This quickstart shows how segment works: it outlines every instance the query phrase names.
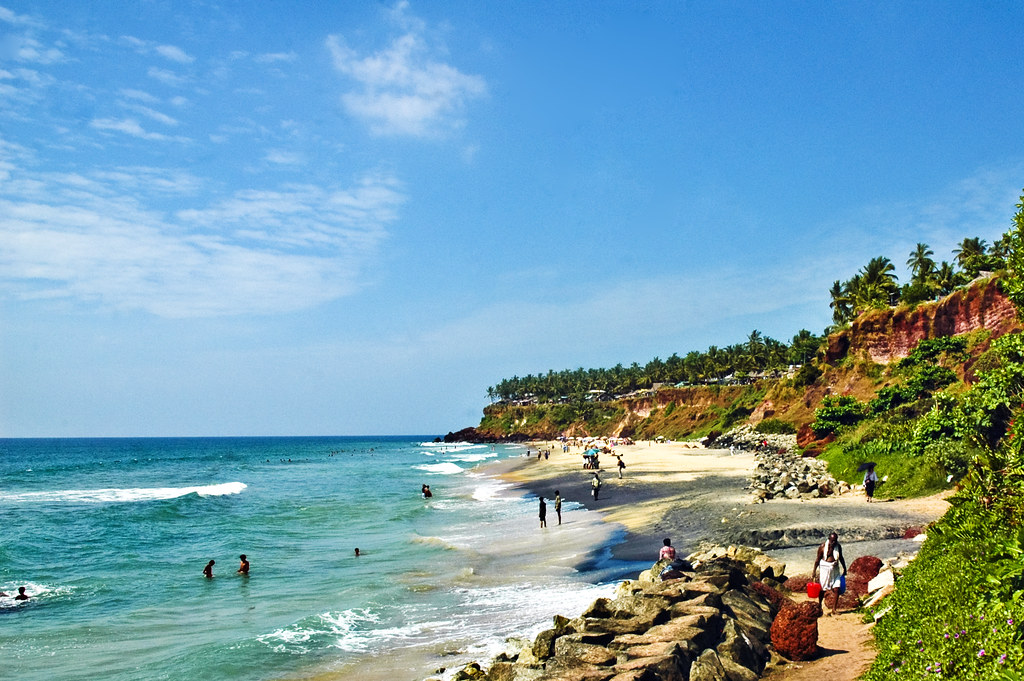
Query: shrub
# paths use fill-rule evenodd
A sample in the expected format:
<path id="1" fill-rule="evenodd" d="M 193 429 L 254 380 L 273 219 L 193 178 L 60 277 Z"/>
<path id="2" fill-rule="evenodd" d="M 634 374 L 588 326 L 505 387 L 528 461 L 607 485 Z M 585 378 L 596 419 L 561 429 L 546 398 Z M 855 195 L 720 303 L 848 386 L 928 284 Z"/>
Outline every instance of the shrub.
<path id="1" fill-rule="evenodd" d="M 817 437 L 823 437 L 831 433 L 837 434 L 862 420 L 866 415 L 866 406 L 854 397 L 850 396 L 828 396 L 822 399 L 821 405 L 815 412 L 815 419 L 811 426 Z"/>
<path id="2" fill-rule="evenodd" d="M 799 369 L 793 379 L 793 383 L 794 387 L 803 387 L 811 385 L 821 376 L 821 372 L 813 363 L 806 363 Z"/>
<path id="3" fill-rule="evenodd" d="M 766 434 L 796 434 L 796 429 L 795 425 L 789 422 L 774 418 L 768 418 L 763 420 L 756 426 L 754 430 L 759 433 Z"/>

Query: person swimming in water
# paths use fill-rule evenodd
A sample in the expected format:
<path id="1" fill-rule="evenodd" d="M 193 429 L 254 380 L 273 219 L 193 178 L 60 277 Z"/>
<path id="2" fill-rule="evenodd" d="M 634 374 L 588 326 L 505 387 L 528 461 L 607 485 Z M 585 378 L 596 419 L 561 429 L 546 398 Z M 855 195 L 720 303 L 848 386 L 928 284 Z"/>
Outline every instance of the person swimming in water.
<path id="1" fill-rule="evenodd" d="M 210 560 L 203 570 L 203 575 L 209 579 L 213 578 L 213 567 L 215 564 L 215 560 Z"/>
<path id="2" fill-rule="evenodd" d="M 23 586 L 18 589 L 19 592 L 18 595 L 14 597 L 14 600 L 19 601 L 25 601 L 31 598 L 25 593 L 27 588 Z"/>

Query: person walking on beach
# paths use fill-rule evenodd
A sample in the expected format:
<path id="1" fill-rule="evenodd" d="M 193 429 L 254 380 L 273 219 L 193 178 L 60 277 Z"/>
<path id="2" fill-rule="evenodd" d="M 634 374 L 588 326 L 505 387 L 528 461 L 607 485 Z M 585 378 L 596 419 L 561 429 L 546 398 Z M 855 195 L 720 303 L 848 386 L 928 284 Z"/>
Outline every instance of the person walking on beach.
<path id="1" fill-rule="evenodd" d="M 623 476 L 623 470 L 625 469 L 625 465 L 623 460 L 621 456 L 619 456 L 617 465 L 618 471 L 618 476 L 621 480 Z"/>
<path id="2" fill-rule="evenodd" d="M 663 541 L 663 545 L 660 550 L 659 557 L 659 561 L 664 560 L 674 560 L 676 557 L 676 550 L 671 544 L 670 538 L 665 538 Z"/>
<path id="3" fill-rule="evenodd" d="M 245 554 L 241 554 L 239 557 L 240 561 L 240 565 L 237 573 L 248 577 L 250 566 L 249 562 L 247 559 Z"/>
<path id="4" fill-rule="evenodd" d="M 875 472 L 875 466 L 870 464 L 865 473 L 864 480 L 864 484 L 867 502 L 871 502 L 873 498 L 873 493 L 879 478 Z"/>
<path id="5" fill-rule="evenodd" d="M 562 499 L 559 490 L 555 490 L 555 510 L 558 520 L 558 525 L 562 524 L 561 512 L 562 508 Z"/>
<path id="6" fill-rule="evenodd" d="M 601 481 L 598 473 L 594 473 L 593 478 L 591 484 L 593 497 L 595 501 L 598 500 L 599 491 L 601 486 Z"/>
<path id="7" fill-rule="evenodd" d="M 539 514 L 540 526 L 542 529 L 547 527 L 546 522 L 546 503 L 542 495 L 539 501 Z"/>
<path id="8" fill-rule="evenodd" d="M 209 579 L 213 578 L 213 567 L 215 564 L 215 560 L 210 560 L 206 566 L 204 567 L 203 572 L 204 576 Z"/>
<path id="9" fill-rule="evenodd" d="M 812 575 L 818 572 L 821 589 L 818 596 L 819 608 L 822 604 L 827 591 L 834 593 L 831 616 L 837 611 L 840 587 L 840 578 L 846 574 L 847 570 L 841 545 L 836 532 L 832 532 L 824 543 L 818 547 L 815 561 L 812 570 Z M 842 572 L 838 571 L 841 565 Z"/>

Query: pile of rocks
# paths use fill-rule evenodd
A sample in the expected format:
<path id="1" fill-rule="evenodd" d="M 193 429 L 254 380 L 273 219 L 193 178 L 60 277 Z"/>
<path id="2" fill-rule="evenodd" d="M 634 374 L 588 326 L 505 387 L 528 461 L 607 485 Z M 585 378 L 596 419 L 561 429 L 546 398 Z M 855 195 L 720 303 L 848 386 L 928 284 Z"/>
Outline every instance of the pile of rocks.
<path id="1" fill-rule="evenodd" d="M 713 446 L 717 448 L 733 448 L 748 451 L 775 450 L 775 451 L 784 450 L 788 452 L 792 452 L 798 449 L 796 434 L 764 434 L 755 431 L 753 425 L 745 424 L 732 429 L 720 436 L 714 441 Z"/>
<path id="2" fill-rule="evenodd" d="M 788 600 L 774 589 L 784 578 L 785 566 L 752 549 L 716 549 L 689 557 L 694 570 L 683 572 L 681 577 L 662 581 L 659 574 L 670 562 L 662 560 L 635 580 L 621 583 L 612 599 L 600 598 L 576 619 L 555 616 L 554 626 L 514 649 L 497 657 L 486 671 L 473 662 L 455 674 L 455 681 L 473 679 L 491 681 L 756 681 L 771 661 L 782 659 L 772 653 L 773 621 Z M 812 620 L 814 646 L 817 638 L 816 620 Z"/>
<path id="3" fill-rule="evenodd" d="M 851 492 L 853 488 L 846 482 L 836 480 L 828 471 L 826 462 L 813 458 L 802 457 L 797 451 L 791 449 L 783 451 L 763 451 L 756 455 L 756 464 L 748 488 L 753 496 L 753 504 L 777 497 L 792 499 L 816 498 L 836 494 L 845 494 Z"/>

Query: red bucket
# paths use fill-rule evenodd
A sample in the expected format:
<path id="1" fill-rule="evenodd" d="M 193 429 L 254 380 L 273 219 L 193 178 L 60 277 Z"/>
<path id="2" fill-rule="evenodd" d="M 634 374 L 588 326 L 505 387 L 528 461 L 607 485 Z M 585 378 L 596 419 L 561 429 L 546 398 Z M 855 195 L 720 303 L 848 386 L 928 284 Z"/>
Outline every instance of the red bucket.
<path id="1" fill-rule="evenodd" d="M 816 582 L 808 582 L 806 586 L 807 594 L 809 598 L 815 599 L 819 597 L 822 588 L 820 583 Z"/>

